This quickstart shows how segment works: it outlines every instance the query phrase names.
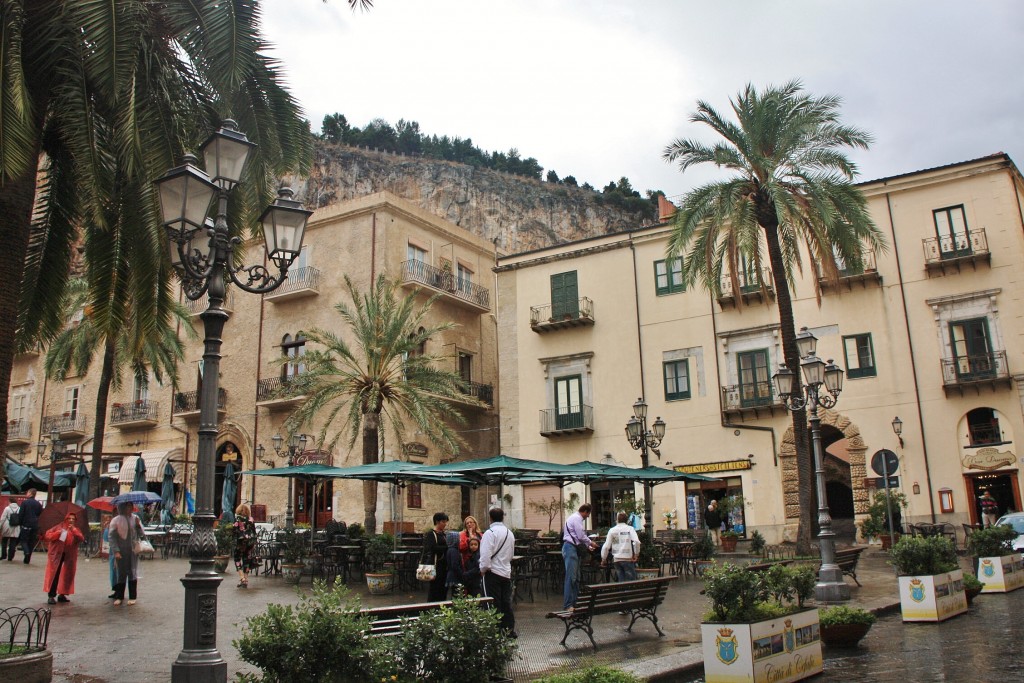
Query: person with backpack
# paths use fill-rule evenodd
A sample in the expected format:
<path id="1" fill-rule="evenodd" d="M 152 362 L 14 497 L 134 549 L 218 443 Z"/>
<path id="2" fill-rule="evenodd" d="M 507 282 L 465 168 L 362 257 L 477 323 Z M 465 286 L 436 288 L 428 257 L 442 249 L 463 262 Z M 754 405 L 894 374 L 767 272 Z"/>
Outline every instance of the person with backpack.
<path id="1" fill-rule="evenodd" d="M 42 513 L 42 506 L 36 499 L 37 489 L 31 488 L 26 491 L 27 498 L 20 504 L 20 541 L 24 555 L 23 564 L 29 564 L 38 538 L 38 523 L 39 517 Z"/>
<path id="2" fill-rule="evenodd" d="M 14 561 L 20 533 L 20 506 L 12 499 L 0 515 L 0 560 Z"/>

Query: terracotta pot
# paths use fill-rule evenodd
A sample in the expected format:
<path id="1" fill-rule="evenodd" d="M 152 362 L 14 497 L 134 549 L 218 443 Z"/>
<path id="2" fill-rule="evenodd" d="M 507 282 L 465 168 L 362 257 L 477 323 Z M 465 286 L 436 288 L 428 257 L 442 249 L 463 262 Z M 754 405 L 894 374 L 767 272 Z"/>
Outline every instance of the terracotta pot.
<path id="1" fill-rule="evenodd" d="M 218 555 L 214 557 L 214 568 L 217 573 L 225 573 L 228 565 L 232 557 L 228 555 Z"/>
<path id="2" fill-rule="evenodd" d="M 881 543 L 881 547 L 883 551 L 891 549 L 891 548 L 895 541 L 899 539 L 899 534 L 890 535 L 888 534 L 883 534 L 879 536 Z"/>
<path id="3" fill-rule="evenodd" d="M 854 624 L 838 624 L 830 626 L 820 625 L 820 636 L 823 643 L 828 646 L 833 647 L 856 647 L 859 642 L 870 629 L 872 624 L 852 623 Z"/>
<path id="4" fill-rule="evenodd" d="M 721 536 L 721 544 L 723 552 L 735 552 L 739 538 L 733 537 Z"/>

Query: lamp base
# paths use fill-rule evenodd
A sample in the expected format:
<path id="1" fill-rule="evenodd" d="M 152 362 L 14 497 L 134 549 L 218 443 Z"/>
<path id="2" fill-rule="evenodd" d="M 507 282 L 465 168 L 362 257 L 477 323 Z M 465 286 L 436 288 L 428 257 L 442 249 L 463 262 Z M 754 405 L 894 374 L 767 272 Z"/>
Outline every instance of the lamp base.
<path id="1" fill-rule="evenodd" d="M 820 569 L 818 577 L 818 581 L 815 587 L 815 600 L 819 603 L 832 603 L 849 601 L 851 596 L 850 593 L 850 588 L 843 578 L 841 569 L 837 567 L 833 569 Z"/>

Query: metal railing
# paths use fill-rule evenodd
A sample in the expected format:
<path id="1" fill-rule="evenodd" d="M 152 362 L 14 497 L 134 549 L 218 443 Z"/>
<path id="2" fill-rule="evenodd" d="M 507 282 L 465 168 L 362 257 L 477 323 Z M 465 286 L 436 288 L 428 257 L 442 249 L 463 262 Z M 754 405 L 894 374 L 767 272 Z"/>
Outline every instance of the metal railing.
<path id="1" fill-rule="evenodd" d="M 466 395 L 477 399 L 493 407 L 493 385 L 469 381 L 463 381 L 464 386 L 460 387 L 461 392 Z"/>
<path id="2" fill-rule="evenodd" d="M 417 282 L 451 294 L 458 298 L 484 308 L 490 308 L 488 289 L 458 276 L 450 270 L 442 270 L 417 259 L 402 262 L 402 282 Z"/>
<path id="3" fill-rule="evenodd" d="M 541 433 L 545 434 L 586 430 L 594 431 L 593 406 L 583 404 L 566 408 L 540 410 Z"/>
<path id="4" fill-rule="evenodd" d="M 971 446 L 980 446 L 988 444 L 998 444 L 1002 442 L 1002 433 L 998 424 L 969 424 L 968 428 L 970 443 Z"/>
<path id="5" fill-rule="evenodd" d="M 989 253 L 986 234 L 984 229 L 977 229 L 962 233 L 938 237 L 927 238 L 923 240 L 924 253 L 926 264 L 933 264 L 948 260 L 976 255 L 985 255 Z"/>
<path id="6" fill-rule="evenodd" d="M 294 396 L 296 391 L 289 389 L 290 385 L 294 384 L 296 376 L 292 375 L 285 377 L 275 377 L 262 379 L 258 381 L 257 390 L 257 401 L 259 402 L 287 398 Z"/>
<path id="7" fill-rule="evenodd" d="M 151 421 L 155 422 L 158 420 L 159 406 L 158 402 L 146 400 L 133 401 L 135 402 L 121 404 L 116 402 L 111 408 L 110 421 L 111 425 L 115 425 L 128 422 L 147 421 Z"/>
<path id="8" fill-rule="evenodd" d="M 782 401 L 774 395 L 774 389 L 771 381 L 761 381 L 757 382 L 725 386 L 721 387 L 723 410 L 735 410 L 765 406 L 782 405 Z"/>
<path id="9" fill-rule="evenodd" d="M 989 380 L 1009 378 L 1007 359 L 1006 351 L 993 351 L 989 353 L 941 359 L 944 385 L 952 385 Z"/>
<path id="10" fill-rule="evenodd" d="M 874 250 L 866 249 L 861 252 L 861 267 L 857 268 L 847 267 L 844 263 L 839 269 L 839 276 L 842 278 L 860 275 L 877 271 L 876 258 Z"/>
<path id="11" fill-rule="evenodd" d="M 311 266 L 307 266 L 289 270 L 285 281 L 282 285 L 272 292 L 267 294 L 267 298 L 272 298 L 300 290 L 310 290 L 319 292 L 320 281 L 321 275 L 319 270 Z"/>
<path id="12" fill-rule="evenodd" d="M 176 413 L 200 411 L 199 402 L 200 392 L 198 391 L 180 392 L 174 394 L 174 405 Z M 227 392 L 224 388 L 218 388 L 218 394 L 217 409 L 222 410 L 226 407 Z"/>
<path id="13" fill-rule="evenodd" d="M 87 418 L 83 415 L 75 415 L 66 414 L 62 415 L 52 415 L 44 416 L 41 425 L 41 434 L 48 434 L 56 430 L 60 433 L 75 432 L 85 432 L 87 425 Z"/>
<path id="14" fill-rule="evenodd" d="M 7 440 L 18 439 L 30 439 L 32 434 L 32 426 L 30 421 L 24 419 L 8 420 L 7 431 Z"/>
<path id="15" fill-rule="evenodd" d="M 50 609 L 42 608 L 27 608 L 11 607 L 0 609 L 0 652 L 11 654 L 18 650 L 18 654 L 28 654 L 45 650 L 47 646 L 47 641 L 51 615 Z"/>
<path id="16" fill-rule="evenodd" d="M 773 291 L 773 282 L 771 272 L 769 268 L 763 268 L 759 274 L 755 271 L 746 271 L 739 273 L 737 278 L 741 294 L 751 294 L 760 292 L 763 284 L 765 289 L 770 292 Z M 724 273 L 722 278 L 719 298 L 731 298 L 735 296 L 731 279 L 728 273 Z"/>
<path id="17" fill-rule="evenodd" d="M 565 320 L 571 320 L 594 321 L 594 309 L 592 300 L 586 297 L 581 297 L 580 299 L 568 302 L 531 307 L 530 312 L 530 320 L 531 326 L 535 326 L 559 322 Z"/>

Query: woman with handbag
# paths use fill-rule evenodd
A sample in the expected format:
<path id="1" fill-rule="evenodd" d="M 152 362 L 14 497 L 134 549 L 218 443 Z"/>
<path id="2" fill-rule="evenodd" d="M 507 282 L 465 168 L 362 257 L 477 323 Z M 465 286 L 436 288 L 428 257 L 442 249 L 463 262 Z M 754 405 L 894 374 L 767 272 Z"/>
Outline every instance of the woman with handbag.
<path id="1" fill-rule="evenodd" d="M 233 525 L 236 541 L 234 553 L 234 562 L 239 578 L 238 588 L 248 588 L 249 572 L 259 567 L 259 560 L 257 554 L 257 532 L 255 524 L 251 518 L 251 511 L 248 504 L 242 503 L 235 510 L 236 518 Z"/>
<path id="2" fill-rule="evenodd" d="M 447 590 L 446 584 L 447 574 L 446 554 L 448 547 L 445 531 L 448 521 L 448 515 L 443 512 L 438 512 L 433 515 L 434 528 L 424 534 L 423 550 L 420 563 L 421 568 L 425 565 L 434 565 L 433 577 L 429 581 L 426 602 L 445 601 Z M 424 578 L 428 573 L 418 569 L 417 575 Z"/>
<path id="3" fill-rule="evenodd" d="M 67 596 L 74 593 L 74 581 L 77 569 L 78 547 L 84 539 L 83 533 L 77 526 L 77 514 L 68 513 L 62 523 L 46 531 L 43 537 L 47 544 L 47 562 L 42 589 L 48 593 L 48 604 L 65 603 L 71 602 Z"/>
<path id="4" fill-rule="evenodd" d="M 111 522 L 108 528 L 108 535 L 111 553 L 114 557 L 115 573 L 114 598 L 114 606 L 120 606 L 123 602 L 126 585 L 128 590 L 128 605 L 135 605 L 137 598 L 137 583 L 141 575 L 139 569 L 139 556 L 145 536 L 141 521 L 134 513 L 132 503 L 121 503 L 117 509 L 118 513 Z"/>

